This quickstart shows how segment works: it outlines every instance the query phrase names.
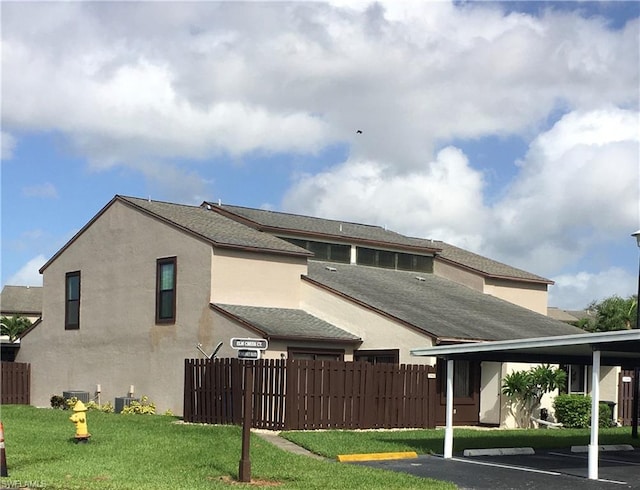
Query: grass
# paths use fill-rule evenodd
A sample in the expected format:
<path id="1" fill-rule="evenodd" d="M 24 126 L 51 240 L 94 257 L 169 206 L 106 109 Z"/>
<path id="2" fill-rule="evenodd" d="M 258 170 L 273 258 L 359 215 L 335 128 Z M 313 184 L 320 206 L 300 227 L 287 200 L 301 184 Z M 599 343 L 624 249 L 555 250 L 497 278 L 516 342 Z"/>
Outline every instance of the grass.
<path id="1" fill-rule="evenodd" d="M 420 454 L 443 453 L 444 430 L 402 430 L 398 431 L 291 431 L 280 434 L 285 438 L 313 452 L 333 459 L 339 454 L 348 454 L 405 451 L 414 451 Z M 462 451 L 466 449 L 500 447 L 532 447 L 536 449 L 564 448 L 576 445 L 589 445 L 590 429 L 546 429 L 488 430 L 466 429 L 454 429 L 454 451 Z M 599 444 L 629 444 L 637 447 L 640 443 L 639 439 L 632 439 L 630 427 L 601 429 L 599 435 Z"/>
<path id="2" fill-rule="evenodd" d="M 176 417 L 143 415 L 120 415 L 88 411 L 88 427 L 92 437 L 88 444 L 74 443 L 75 426 L 67 419 L 72 412 L 15 405 L 4 405 L 0 414 L 4 427 L 6 454 L 9 477 L 0 479 L 0 486 L 73 490 L 80 489 L 121 490 L 125 489 L 186 490 L 263 487 L 304 490 L 393 488 L 416 489 L 454 489 L 455 485 L 361 466 L 319 461 L 285 452 L 254 435 L 251 439 L 251 484 L 238 483 L 238 468 L 241 451 L 241 427 L 180 424 Z M 334 433 L 326 433 L 327 440 L 331 440 Z"/>

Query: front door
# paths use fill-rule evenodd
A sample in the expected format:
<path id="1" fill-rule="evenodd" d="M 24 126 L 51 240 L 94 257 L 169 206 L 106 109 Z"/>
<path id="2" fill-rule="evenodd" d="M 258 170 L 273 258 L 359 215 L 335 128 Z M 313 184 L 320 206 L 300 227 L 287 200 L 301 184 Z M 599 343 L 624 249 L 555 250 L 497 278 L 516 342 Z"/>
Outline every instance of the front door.
<path id="1" fill-rule="evenodd" d="M 480 400 L 480 362 L 474 361 L 454 361 L 454 408 L 453 421 L 454 425 L 479 425 Z M 436 422 L 437 425 L 444 425 L 446 420 L 446 361 L 438 360 L 437 365 L 437 378 L 440 380 L 437 384 Z"/>

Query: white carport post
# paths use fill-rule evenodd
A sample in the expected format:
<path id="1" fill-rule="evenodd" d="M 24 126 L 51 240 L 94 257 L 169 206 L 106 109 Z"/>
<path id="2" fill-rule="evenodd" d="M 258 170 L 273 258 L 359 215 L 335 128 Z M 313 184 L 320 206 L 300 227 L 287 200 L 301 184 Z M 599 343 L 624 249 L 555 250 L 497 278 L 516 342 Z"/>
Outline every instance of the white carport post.
<path id="1" fill-rule="evenodd" d="M 600 350 L 593 350 L 592 375 L 592 396 L 591 419 L 591 428 L 590 443 L 588 449 L 588 479 L 598 479 L 598 459 L 599 443 L 598 439 L 599 429 L 599 389 L 600 367 Z"/>
<path id="2" fill-rule="evenodd" d="M 453 405 L 454 393 L 453 389 L 454 367 L 454 362 L 452 359 L 448 359 L 446 373 L 447 378 L 446 383 L 446 420 L 444 446 L 444 458 L 447 459 L 452 458 L 453 448 Z"/>

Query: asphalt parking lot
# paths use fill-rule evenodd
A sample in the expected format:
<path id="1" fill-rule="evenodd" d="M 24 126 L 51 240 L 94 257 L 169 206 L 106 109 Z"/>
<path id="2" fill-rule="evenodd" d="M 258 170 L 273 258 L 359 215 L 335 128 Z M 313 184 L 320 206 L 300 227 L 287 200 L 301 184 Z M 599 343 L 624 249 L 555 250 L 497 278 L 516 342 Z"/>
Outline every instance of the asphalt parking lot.
<path id="1" fill-rule="evenodd" d="M 395 471 L 405 472 L 418 476 L 454 482 L 461 489 L 535 489 L 558 490 L 579 488 L 584 490 L 609 489 L 640 489 L 640 450 L 601 452 L 599 466 L 599 480 L 588 480 L 588 457 L 586 453 L 573 453 L 567 450 L 538 450 L 532 455 L 477 456 L 469 457 L 458 455 L 451 459 L 445 459 L 437 455 L 424 455 L 417 458 L 389 461 L 371 461 L 358 464 Z"/>

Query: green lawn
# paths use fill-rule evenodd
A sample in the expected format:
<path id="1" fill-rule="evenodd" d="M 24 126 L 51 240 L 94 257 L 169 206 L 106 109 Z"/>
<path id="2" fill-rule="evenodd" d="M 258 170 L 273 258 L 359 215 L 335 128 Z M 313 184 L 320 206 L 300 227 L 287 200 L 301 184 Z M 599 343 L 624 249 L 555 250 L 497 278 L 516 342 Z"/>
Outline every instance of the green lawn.
<path id="1" fill-rule="evenodd" d="M 287 453 L 253 435 L 251 441 L 252 484 L 241 484 L 237 482 L 241 445 L 241 427 L 180 424 L 175 417 L 143 415 L 120 415 L 88 411 L 88 427 L 92 437 L 88 444 L 76 444 L 73 439 L 75 428 L 68 418 L 72 412 L 50 409 L 39 409 L 28 406 L 7 405 L 1 407 L 0 418 L 3 422 L 9 477 L 0 479 L 0 486 L 28 485 L 32 488 L 63 489 L 148 489 L 195 490 L 202 489 L 263 487 L 289 489 L 359 489 L 387 488 L 422 489 L 454 489 L 454 485 L 360 466 L 320 461 Z M 333 433 L 325 433 L 329 441 Z"/>
<path id="2" fill-rule="evenodd" d="M 443 453 L 444 430 L 402 430 L 398 431 L 291 431 L 280 434 L 285 438 L 316 453 L 333 459 L 339 454 L 348 454 L 401 451 L 414 451 L 420 454 Z M 576 445 L 588 445 L 590 438 L 589 429 L 564 429 L 494 430 L 454 429 L 454 451 L 462 451 L 466 449 L 500 447 L 564 448 Z M 631 438 L 631 428 L 600 429 L 599 444 L 630 444 L 636 447 L 640 445 L 640 440 Z"/>

